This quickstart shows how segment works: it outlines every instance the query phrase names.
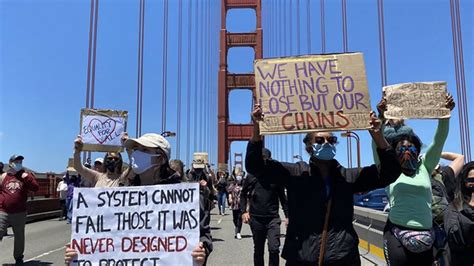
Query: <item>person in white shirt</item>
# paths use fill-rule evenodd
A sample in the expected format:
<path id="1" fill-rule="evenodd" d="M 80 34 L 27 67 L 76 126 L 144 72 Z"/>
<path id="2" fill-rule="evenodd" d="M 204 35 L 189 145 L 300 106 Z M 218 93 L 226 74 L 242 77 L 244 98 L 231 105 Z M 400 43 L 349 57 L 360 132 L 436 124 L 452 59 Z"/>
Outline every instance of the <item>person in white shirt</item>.
<path id="1" fill-rule="evenodd" d="M 66 219 L 67 211 L 66 206 L 67 186 L 66 182 L 64 180 L 64 176 L 61 181 L 58 183 L 57 187 L 57 191 L 59 194 L 60 203 L 61 209 L 62 210 L 61 215 L 59 219 L 60 221 Z"/>

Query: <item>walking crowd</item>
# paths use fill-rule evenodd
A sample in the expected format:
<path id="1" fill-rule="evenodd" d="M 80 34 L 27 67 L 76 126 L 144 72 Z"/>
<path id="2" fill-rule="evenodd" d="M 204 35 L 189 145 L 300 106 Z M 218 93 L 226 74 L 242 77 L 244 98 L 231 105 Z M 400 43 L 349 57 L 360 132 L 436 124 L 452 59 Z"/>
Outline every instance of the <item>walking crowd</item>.
<path id="1" fill-rule="evenodd" d="M 257 104 L 252 112 L 253 134 L 247 145 L 244 167 L 234 167 L 230 173 L 222 166 L 215 172 L 207 162 L 196 159 L 185 172 L 183 161 L 172 159 L 170 143 L 161 134 L 149 133 L 133 139 L 124 133 L 122 142 L 131 165 L 124 168 L 124 161 L 120 152 L 106 152 L 103 158 L 97 158 L 92 165 L 82 163 L 80 156 L 83 146 L 81 136 L 75 140 L 73 159 L 75 174 L 67 172 L 57 187 L 62 210 L 61 219 L 71 223 L 73 207 L 72 203 L 75 187 L 113 188 L 117 187 L 174 184 L 185 182 L 199 182 L 200 228 L 200 242 L 193 248 L 192 257 L 196 264 L 205 265 L 213 249 L 210 222 L 211 210 L 217 208 L 219 215 L 226 216 L 226 209 L 230 209 L 235 229 L 234 237 L 238 240 L 242 239 L 241 230 L 243 224 L 249 224 L 253 236 L 254 252 L 253 257 L 254 265 L 264 265 L 264 249 L 267 241 L 269 265 L 279 265 L 280 255 L 288 265 L 361 265 L 358 247 L 359 239 L 352 223 L 354 214 L 353 195 L 379 188 L 386 188 L 390 209 L 383 234 L 385 259 L 388 265 L 474 265 L 474 162 L 464 163 L 464 155 L 443 151 L 449 130 L 449 119 L 439 119 L 434 137 L 422 155 L 423 140 L 402 120 L 385 119 L 386 102 L 383 98 L 377 106 L 378 115 L 372 111 L 369 132 L 372 139 L 374 164 L 356 169 L 345 168 L 336 159 L 338 139 L 331 132 L 310 132 L 302 139 L 310 158 L 308 162 L 291 163 L 274 160 L 271 151 L 264 146 L 258 122 L 263 120 L 263 109 Z M 8 225 L 12 225 L 14 236 L 14 257 L 18 265 L 23 264 L 27 194 L 38 190 L 38 184 L 33 173 L 23 167 L 24 156 L 12 155 L 6 167 L 0 163 L 0 241 L 6 233 Z M 70 263 L 78 252 L 68 246 L 65 253 L 65 263 Z M 281 254 L 280 247 L 282 217 L 287 230 Z M 446 98 L 446 107 L 452 110 L 455 104 L 449 94 Z M 439 165 L 440 158 L 450 161 L 449 165 Z M 285 216 L 280 217 L 280 205 Z"/>

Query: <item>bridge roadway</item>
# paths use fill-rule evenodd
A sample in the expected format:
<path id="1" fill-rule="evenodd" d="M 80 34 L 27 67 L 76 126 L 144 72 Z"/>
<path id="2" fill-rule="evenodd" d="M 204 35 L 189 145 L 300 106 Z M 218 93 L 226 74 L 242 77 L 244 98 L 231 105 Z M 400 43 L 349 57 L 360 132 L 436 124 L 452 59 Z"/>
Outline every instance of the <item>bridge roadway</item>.
<path id="1" fill-rule="evenodd" d="M 50 219 L 26 224 L 25 263 L 25 265 L 31 266 L 36 265 L 64 265 L 64 244 L 70 239 L 70 226 L 64 221 L 59 221 L 56 219 Z M 242 234 L 243 238 L 240 240 L 234 239 L 234 231 L 231 212 L 225 216 L 221 216 L 215 213 L 218 211 L 214 209 L 211 221 L 213 240 L 214 238 L 214 251 L 209 258 L 208 265 L 253 265 L 253 246 L 250 229 L 248 225 L 243 224 Z M 12 257 L 13 245 L 13 237 L 11 228 L 9 228 L 9 235 L 4 237 L 3 242 L 0 242 L 0 265 L 12 265 L 14 261 Z M 362 265 L 380 265 L 384 263 L 379 260 L 374 260 L 372 257 L 367 260 L 362 257 Z M 268 255 L 266 252 L 265 257 L 266 265 L 268 262 Z M 282 226 L 282 233 L 286 232 L 283 224 Z M 280 265 L 284 265 L 284 261 L 282 258 Z M 280 241 L 284 243 L 284 235 Z M 363 249 L 360 253 L 365 253 Z"/>

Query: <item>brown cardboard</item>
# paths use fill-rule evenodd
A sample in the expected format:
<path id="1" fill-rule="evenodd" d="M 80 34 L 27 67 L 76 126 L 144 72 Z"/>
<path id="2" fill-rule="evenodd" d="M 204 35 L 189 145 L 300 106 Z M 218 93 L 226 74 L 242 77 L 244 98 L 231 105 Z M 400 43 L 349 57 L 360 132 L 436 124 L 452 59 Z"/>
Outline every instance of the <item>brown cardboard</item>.
<path id="1" fill-rule="evenodd" d="M 450 110 L 446 107 L 447 83 L 443 81 L 435 81 L 433 82 L 418 82 L 397 84 L 383 87 L 385 97 L 387 100 L 387 110 L 384 114 L 386 119 L 429 119 L 450 118 Z"/>
<path id="2" fill-rule="evenodd" d="M 371 107 L 366 78 L 364 61 L 362 53 L 347 53 L 345 54 L 331 54 L 256 60 L 254 65 L 257 103 L 262 106 L 264 113 L 264 121 L 260 122 L 260 131 L 262 135 L 312 132 L 317 131 L 327 131 L 365 129 L 370 128 L 370 113 Z"/>

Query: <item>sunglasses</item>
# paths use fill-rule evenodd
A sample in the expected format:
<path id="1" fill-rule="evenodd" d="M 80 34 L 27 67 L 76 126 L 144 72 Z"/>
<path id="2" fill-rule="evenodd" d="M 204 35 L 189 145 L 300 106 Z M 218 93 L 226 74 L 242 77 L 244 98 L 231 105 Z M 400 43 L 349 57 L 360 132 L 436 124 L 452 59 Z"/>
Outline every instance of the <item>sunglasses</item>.
<path id="1" fill-rule="evenodd" d="M 401 153 L 403 153 L 407 151 L 411 152 L 412 153 L 416 153 L 418 152 L 416 148 L 417 147 L 411 146 L 402 146 L 400 147 L 399 147 L 398 151 Z"/>
<path id="2" fill-rule="evenodd" d="M 118 161 L 121 159 L 118 157 L 107 157 L 106 160 L 109 161 Z"/>
<path id="3" fill-rule="evenodd" d="M 326 143 L 324 142 L 326 141 L 331 144 L 336 144 L 337 142 L 337 137 L 333 136 L 323 137 L 318 136 L 314 137 L 314 139 L 315 143 L 320 144 Z"/>

